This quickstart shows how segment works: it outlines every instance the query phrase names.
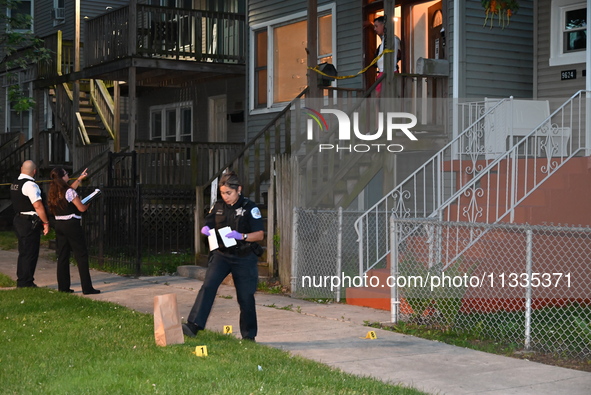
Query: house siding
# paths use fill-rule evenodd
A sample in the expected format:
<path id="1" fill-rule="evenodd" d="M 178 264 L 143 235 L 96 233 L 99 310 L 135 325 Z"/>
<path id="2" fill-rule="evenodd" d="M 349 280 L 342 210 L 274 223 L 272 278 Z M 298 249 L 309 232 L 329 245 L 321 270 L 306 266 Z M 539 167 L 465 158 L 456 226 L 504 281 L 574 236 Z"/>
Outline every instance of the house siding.
<path id="1" fill-rule="evenodd" d="M 464 85 L 460 92 L 460 97 L 471 98 L 496 97 L 512 97 L 532 98 L 533 91 L 533 2 L 520 2 L 520 10 L 511 17 L 510 25 L 503 27 L 498 25 L 498 19 L 494 20 L 491 28 L 490 21 L 483 27 L 486 15 L 479 1 L 465 1 L 464 15 L 462 27 L 463 47 L 462 68 L 460 74 Z M 450 62 L 454 60 L 450 53 Z M 453 26 L 451 19 L 449 26 Z M 451 31 L 453 38 L 453 27 Z"/>
<path id="2" fill-rule="evenodd" d="M 567 98 L 573 95 L 577 90 L 585 89 L 586 84 L 583 72 L 586 68 L 585 63 L 569 64 L 557 66 L 549 66 L 550 52 L 551 14 L 551 0 L 538 0 L 538 25 L 536 38 L 538 51 L 536 61 L 537 72 L 535 81 L 538 98 Z M 577 79 L 561 80 L 561 71 L 575 69 L 577 74 Z"/>
<path id="3" fill-rule="evenodd" d="M 336 50 L 334 55 L 335 65 L 339 75 L 354 75 L 363 68 L 363 56 L 361 8 L 359 1 L 351 0 L 336 1 L 319 1 L 318 6 L 335 4 L 335 14 L 333 21 L 336 25 L 336 37 L 334 37 Z M 288 17 L 296 13 L 306 11 L 307 2 L 299 0 L 281 1 L 255 0 L 249 2 L 248 17 L 249 27 L 284 17 Z M 276 111 L 264 114 L 251 114 L 248 118 L 248 123 L 246 139 L 247 141 L 255 135 L 271 120 L 277 115 Z M 363 88 L 363 78 L 359 76 L 354 78 L 337 80 L 337 86 L 348 88 Z M 250 64 L 247 64 L 247 76 L 250 76 Z M 248 42 L 249 49 L 252 43 Z M 253 82 L 248 78 L 249 84 Z M 250 90 L 250 85 L 246 88 Z"/>
<path id="4" fill-rule="evenodd" d="M 65 17 L 64 22 L 54 26 L 53 9 L 53 1 L 49 0 L 35 2 L 35 34 L 40 37 L 45 37 L 55 33 L 61 29 L 64 40 L 75 40 L 75 1 L 65 1 Z M 129 4 L 128 0 L 83 0 L 80 2 L 81 34 L 81 43 L 84 39 L 85 17 L 94 18 L 107 12 L 107 6 L 116 9 Z"/>

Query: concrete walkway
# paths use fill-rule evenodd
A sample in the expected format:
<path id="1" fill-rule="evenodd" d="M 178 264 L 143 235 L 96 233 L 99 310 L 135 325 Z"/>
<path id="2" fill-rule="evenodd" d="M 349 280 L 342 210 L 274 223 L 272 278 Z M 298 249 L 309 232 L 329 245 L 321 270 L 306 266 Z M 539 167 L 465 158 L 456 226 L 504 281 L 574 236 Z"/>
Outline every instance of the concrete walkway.
<path id="1" fill-rule="evenodd" d="M 388 322 L 389 312 L 341 304 L 317 304 L 280 295 L 256 294 L 259 328 L 258 343 L 288 351 L 356 375 L 372 376 L 387 382 L 404 384 L 432 394 L 513 394 L 552 395 L 556 394 L 591 395 L 591 373 L 563 368 L 481 352 L 376 329 L 377 340 L 362 339 L 371 328 L 364 326 L 364 322 Z M 177 276 L 150 277 L 135 279 L 92 270 L 93 285 L 103 293 L 84 297 L 117 303 L 138 311 L 153 314 L 153 296 L 171 293 L 176 293 L 181 315 L 186 318 L 201 285 L 199 280 Z M 224 324 L 238 328 L 238 308 L 233 287 L 222 284 L 206 329 L 221 331 Z M 49 259 L 51 251 L 42 249 L 35 277 L 37 285 L 56 289 L 56 264 Z M 17 251 L 0 251 L 0 272 L 15 278 Z M 72 288 L 82 297 L 77 269 L 72 267 Z"/>

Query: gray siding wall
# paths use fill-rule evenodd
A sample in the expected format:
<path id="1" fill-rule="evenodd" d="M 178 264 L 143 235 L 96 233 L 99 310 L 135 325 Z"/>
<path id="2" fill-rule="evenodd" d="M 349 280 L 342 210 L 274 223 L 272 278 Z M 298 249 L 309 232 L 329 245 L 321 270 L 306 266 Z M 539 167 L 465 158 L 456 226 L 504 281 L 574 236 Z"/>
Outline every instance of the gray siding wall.
<path id="1" fill-rule="evenodd" d="M 65 18 L 64 22 L 54 26 L 54 20 L 52 12 L 53 8 L 53 0 L 47 0 L 41 1 L 37 0 L 35 3 L 35 34 L 40 37 L 44 37 L 52 34 L 62 29 L 64 39 L 69 40 L 74 40 L 75 36 L 75 1 L 65 0 Z M 130 2 L 126 0 L 80 0 L 81 36 L 81 42 L 84 42 L 84 33 L 85 17 L 94 18 L 108 12 L 107 7 L 112 7 L 114 10 L 126 5 Z"/>
<path id="2" fill-rule="evenodd" d="M 579 90 L 585 89 L 585 77 L 583 77 L 583 72 L 586 68 L 585 63 L 561 65 L 551 67 L 549 64 L 550 55 L 551 13 L 551 0 L 538 0 L 538 26 L 536 34 L 538 52 L 536 60 L 537 76 L 535 81 L 538 98 L 567 98 L 571 96 Z M 577 73 L 577 78 L 561 81 L 561 71 L 575 69 Z"/>
<path id="3" fill-rule="evenodd" d="M 319 6 L 336 3 L 336 15 L 333 15 L 333 23 L 336 23 L 336 35 L 333 40 L 336 44 L 336 67 L 339 75 L 353 75 L 363 68 L 362 19 L 361 3 L 356 0 L 341 0 L 337 1 L 318 1 Z M 255 25 L 295 14 L 306 10 L 307 2 L 303 0 L 253 0 L 249 2 L 248 17 L 249 26 Z M 277 114 L 272 112 L 267 114 L 252 114 L 248 116 L 247 141 L 259 132 Z M 352 79 L 339 80 L 336 86 L 350 88 L 363 88 L 363 80 L 360 76 Z M 247 63 L 247 76 L 250 76 L 250 63 Z M 252 43 L 248 42 L 249 49 Z M 249 83 L 253 82 L 248 78 Z M 249 105 L 248 101 L 245 105 Z"/>
<path id="4" fill-rule="evenodd" d="M 527 1 L 521 1 L 519 11 L 511 17 L 510 25 L 503 27 L 499 26 L 497 18 L 492 22 L 494 27 L 490 28 L 490 22 L 484 27 L 485 13 L 479 1 L 471 1 L 465 0 L 465 4 L 461 35 L 463 43 L 460 73 L 461 83 L 460 98 L 506 97 L 511 96 L 525 98 L 531 98 L 533 94 L 533 2 Z M 453 22 L 450 18 L 450 38 L 453 38 Z M 453 62 L 452 46 L 449 50 L 450 62 Z M 448 5 L 453 8 L 453 2 L 449 1 Z"/>

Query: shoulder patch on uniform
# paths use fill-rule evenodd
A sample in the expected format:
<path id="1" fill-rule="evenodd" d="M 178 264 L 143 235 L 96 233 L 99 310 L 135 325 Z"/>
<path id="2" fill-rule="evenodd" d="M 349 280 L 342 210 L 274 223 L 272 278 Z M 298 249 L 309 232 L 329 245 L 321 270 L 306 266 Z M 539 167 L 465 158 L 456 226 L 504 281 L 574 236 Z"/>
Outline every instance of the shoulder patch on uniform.
<path id="1" fill-rule="evenodd" d="M 262 216 L 260 211 L 258 207 L 254 207 L 251 211 L 251 214 L 254 219 L 260 219 Z"/>

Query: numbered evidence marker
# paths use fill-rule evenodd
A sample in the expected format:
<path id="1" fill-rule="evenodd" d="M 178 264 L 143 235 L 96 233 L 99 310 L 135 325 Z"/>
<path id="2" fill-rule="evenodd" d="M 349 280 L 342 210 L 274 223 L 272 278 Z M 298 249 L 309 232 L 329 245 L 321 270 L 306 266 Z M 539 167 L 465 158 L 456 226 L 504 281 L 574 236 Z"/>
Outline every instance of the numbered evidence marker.
<path id="1" fill-rule="evenodd" d="M 200 357 L 204 357 L 208 356 L 207 347 L 207 346 L 202 345 L 204 346 L 196 346 L 195 351 L 195 355 Z"/>
<path id="2" fill-rule="evenodd" d="M 374 340 L 377 339 L 377 335 L 376 335 L 375 331 L 369 331 L 364 338 L 363 336 L 362 339 L 370 339 Z"/>
<path id="3" fill-rule="evenodd" d="M 232 334 L 232 326 L 230 325 L 224 325 L 223 330 L 223 334 Z"/>

